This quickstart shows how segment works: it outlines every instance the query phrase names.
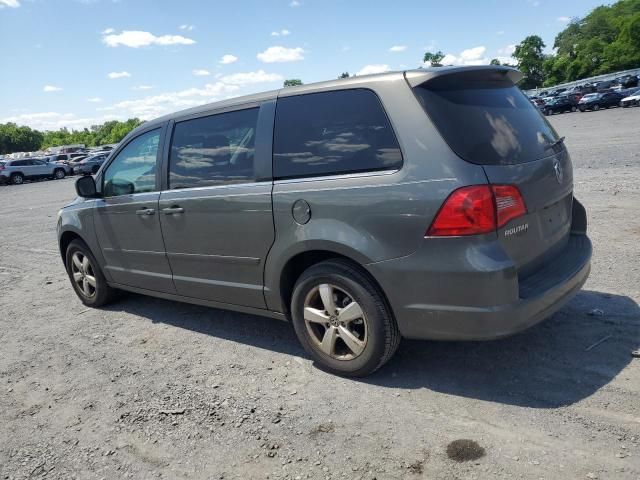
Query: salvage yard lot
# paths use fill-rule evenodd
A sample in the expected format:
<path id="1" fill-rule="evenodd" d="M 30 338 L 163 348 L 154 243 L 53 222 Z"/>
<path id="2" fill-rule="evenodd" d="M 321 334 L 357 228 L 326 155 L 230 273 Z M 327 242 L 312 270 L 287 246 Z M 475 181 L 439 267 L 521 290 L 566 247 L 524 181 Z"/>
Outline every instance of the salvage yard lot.
<path id="1" fill-rule="evenodd" d="M 493 342 L 451 343 L 404 341 L 394 359 L 373 376 L 359 380 L 342 379 L 316 369 L 300 347 L 290 326 L 284 322 L 128 294 L 120 301 L 102 310 L 85 309 L 73 293 L 57 250 L 55 227 L 57 210 L 74 197 L 73 179 L 0 187 L 0 426 L 0 478 L 323 478 L 393 479 L 398 478 L 624 478 L 640 479 L 640 360 L 631 356 L 640 346 L 640 151 L 640 108 L 608 111 L 557 115 L 548 118 L 565 139 L 574 161 L 575 194 L 587 207 L 594 254 L 591 277 L 580 294 L 551 319 L 517 336 Z M 447 444 L 458 439 L 474 439 L 486 453 L 475 461 L 457 462 L 447 457 Z"/>

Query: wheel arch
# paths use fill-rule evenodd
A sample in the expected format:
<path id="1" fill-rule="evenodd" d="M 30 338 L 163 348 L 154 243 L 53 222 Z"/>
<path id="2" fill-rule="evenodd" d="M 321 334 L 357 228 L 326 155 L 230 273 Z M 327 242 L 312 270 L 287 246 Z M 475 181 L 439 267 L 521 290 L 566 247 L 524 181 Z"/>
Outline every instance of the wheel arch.
<path id="1" fill-rule="evenodd" d="M 304 271 L 316 264 L 330 260 L 337 260 L 341 262 L 347 263 L 358 270 L 361 274 L 365 276 L 377 287 L 389 310 L 393 315 L 393 311 L 384 290 L 381 285 L 373 275 L 358 261 L 351 256 L 334 250 L 322 249 L 312 249 L 299 252 L 287 259 L 280 271 L 278 286 L 279 299 L 280 303 L 280 310 L 288 316 L 290 315 L 290 307 L 294 286 Z"/>

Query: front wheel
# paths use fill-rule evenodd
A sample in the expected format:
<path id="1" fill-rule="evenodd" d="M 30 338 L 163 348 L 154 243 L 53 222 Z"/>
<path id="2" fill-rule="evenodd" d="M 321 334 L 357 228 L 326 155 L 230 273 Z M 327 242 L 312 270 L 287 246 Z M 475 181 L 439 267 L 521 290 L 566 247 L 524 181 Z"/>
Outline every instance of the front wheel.
<path id="1" fill-rule="evenodd" d="M 10 178 L 11 184 L 15 185 L 19 185 L 24 183 L 24 176 L 20 173 L 13 173 Z"/>
<path id="2" fill-rule="evenodd" d="M 571 112 L 573 113 L 577 111 L 577 107 L 576 106 L 572 106 L 571 108 Z"/>
<path id="3" fill-rule="evenodd" d="M 599 104 L 595 104 L 593 107 L 594 112 L 595 111 L 598 111 L 600 109 L 600 105 Z"/>
<path id="4" fill-rule="evenodd" d="M 396 322 L 380 290 L 362 271 L 351 264 L 340 260 L 330 260 L 312 266 L 301 275 L 294 288 L 291 304 L 292 321 L 297 337 L 305 349 L 320 366 L 335 374 L 353 377 L 366 376 L 381 367 L 393 356 L 400 342 L 400 335 Z"/>
<path id="5" fill-rule="evenodd" d="M 105 278 L 95 258 L 85 243 L 80 240 L 74 240 L 69 244 L 66 254 L 66 263 L 67 271 L 73 287 L 80 300 L 86 305 L 92 307 L 99 307 L 112 301 L 115 297 L 116 292 L 113 288 L 109 287 Z"/>
<path id="6" fill-rule="evenodd" d="M 63 170 L 65 169 L 56 169 L 54 172 L 54 178 L 58 180 L 65 178 L 66 174 L 67 173 Z"/>

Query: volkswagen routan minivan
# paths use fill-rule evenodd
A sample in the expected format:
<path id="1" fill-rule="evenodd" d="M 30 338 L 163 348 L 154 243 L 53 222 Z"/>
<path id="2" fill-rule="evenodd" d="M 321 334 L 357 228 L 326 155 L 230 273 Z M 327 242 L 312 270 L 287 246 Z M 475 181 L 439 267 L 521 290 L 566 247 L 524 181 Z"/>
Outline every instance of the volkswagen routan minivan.
<path id="1" fill-rule="evenodd" d="M 591 250 L 584 207 L 574 198 L 571 160 L 562 139 L 518 88 L 519 72 L 506 66 L 432 68 L 351 78 L 289 88 L 218 102 L 148 121 L 128 135 L 93 177 L 80 178 L 75 186 L 79 197 L 61 210 L 57 223 L 60 252 L 75 292 L 86 305 L 98 307 L 112 300 L 118 290 L 290 320 L 302 345 L 319 366 L 339 374 L 358 377 L 375 371 L 395 353 L 401 338 L 449 340 L 490 340 L 518 332 L 552 315 L 580 289 L 589 275 Z"/>

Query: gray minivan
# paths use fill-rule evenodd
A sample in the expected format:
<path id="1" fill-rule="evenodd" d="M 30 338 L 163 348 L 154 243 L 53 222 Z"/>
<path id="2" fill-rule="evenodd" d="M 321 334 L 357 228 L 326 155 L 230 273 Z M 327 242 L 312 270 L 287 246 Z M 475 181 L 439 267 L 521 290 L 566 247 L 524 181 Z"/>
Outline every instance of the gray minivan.
<path id="1" fill-rule="evenodd" d="M 61 255 L 76 293 L 86 305 L 98 307 L 113 299 L 118 289 L 186 302 L 291 320 L 300 342 L 319 365 L 340 375 L 359 376 L 369 374 L 385 363 L 397 349 L 401 338 L 451 340 L 493 339 L 518 332 L 552 315 L 582 287 L 590 271 L 591 244 L 586 234 L 586 211 L 573 195 L 572 164 L 562 139 L 515 84 L 521 74 L 504 66 L 432 68 L 351 78 L 289 88 L 228 100 L 183 111 L 142 124 L 120 143 L 94 177 L 77 180 L 78 198 L 60 211 L 57 225 Z"/>

